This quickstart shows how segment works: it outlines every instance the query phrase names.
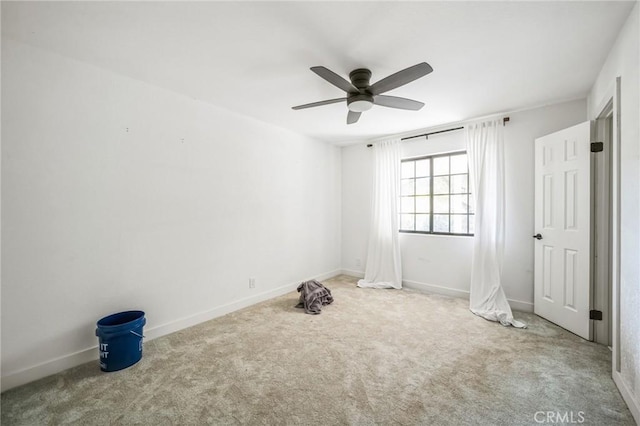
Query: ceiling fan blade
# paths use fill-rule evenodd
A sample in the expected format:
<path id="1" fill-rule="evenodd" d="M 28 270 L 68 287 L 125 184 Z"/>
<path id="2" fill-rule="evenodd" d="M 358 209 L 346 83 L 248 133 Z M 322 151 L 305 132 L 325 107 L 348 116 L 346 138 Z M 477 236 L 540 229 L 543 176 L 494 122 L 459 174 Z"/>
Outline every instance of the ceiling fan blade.
<path id="1" fill-rule="evenodd" d="M 392 96 L 382 95 L 374 96 L 374 104 L 386 107 L 401 109 L 406 110 L 411 110 L 416 111 L 421 109 L 425 104 L 421 102 L 405 98 Z"/>
<path id="2" fill-rule="evenodd" d="M 347 117 L 347 124 L 351 124 L 356 123 L 359 119 L 362 113 L 360 112 L 349 111 Z"/>
<path id="3" fill-rule="evenodd" d="M 395 73 L 377 82 L 369 87 L 369 92 L 374 95 L 377 95 L 399 87 L 413 81 L 426 75 L 433 71 L 432 67 L 425 62 L 423 62 Z"/>
<path id="4" fill-rule="evenodd" d="M 337 99 L 333 99 L 322 101 L 316 102 L 292 107 L 292 109 L 297 110 L 314 107 L 320 106 L 346 101 L 346 98 L 335 98 Z"/>
<path id="5" fill-rule="evenodd" d="M 349 82 L 337 74 L 330 70 L 322 66 L 315 66 L 310 68 L 313 72 L 333 85 L 343 90 L 348 93 L 353 92 L 358 92 L 358 89 Z"/>

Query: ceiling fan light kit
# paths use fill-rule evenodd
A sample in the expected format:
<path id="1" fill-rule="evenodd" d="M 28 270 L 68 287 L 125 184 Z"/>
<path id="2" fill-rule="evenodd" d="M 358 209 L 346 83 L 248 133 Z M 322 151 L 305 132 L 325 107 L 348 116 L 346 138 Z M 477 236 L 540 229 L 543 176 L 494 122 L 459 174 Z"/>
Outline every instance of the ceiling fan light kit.
<path id="1" fill-rule="evenodd" d="M 373 96 L 366 94 L 358 94 L 347 97 L 347 105 L 349 110 L 355 112 L 363 112 L 368 110 L 372 108 L 374 101 Z"/>
<path id="2" fill-rule="evenodd" d="M 355 69 L 349 73 L 350 82 L 346 80 L 327 68 L 320 66 L 310 67 L 312 71 L 333 85 L 346 92 L 348 96 L 344 98 L 339 98 L 291 107 L 295 110 L 303 109 L 336 103 L 346 100 L 348 109 L 347 124 L 352 124 L 358 121 L 361 113 L 372 108 L 374 104 L 391 108 L 417 111 L 423 107 L 425 103 L 405 98 L 381 95 L 386 92 L 411 82 L 432 72 L 432 67 L 426 61 L 400 71 L 370 85 L 371 71 L 364 68 Z"/>

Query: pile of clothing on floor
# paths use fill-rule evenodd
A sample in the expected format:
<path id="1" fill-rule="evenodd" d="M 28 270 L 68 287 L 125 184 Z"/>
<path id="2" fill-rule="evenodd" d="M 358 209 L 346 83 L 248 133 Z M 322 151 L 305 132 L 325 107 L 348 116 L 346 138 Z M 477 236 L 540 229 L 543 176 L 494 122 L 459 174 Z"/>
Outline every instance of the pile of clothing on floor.
<path id="1" fill-rule="evenodd" d="M 330 290 L 324 286 L 319 282 L 315 280 L 312 280 L 303 282 L 298 286 L 297 290 L 300 294 L 299 301 L 295 308 L 304 308 L 306 314 L 320 314 L 321 312 L 322 306 L 331 304 L 333 301 L 333 297 Z"/>

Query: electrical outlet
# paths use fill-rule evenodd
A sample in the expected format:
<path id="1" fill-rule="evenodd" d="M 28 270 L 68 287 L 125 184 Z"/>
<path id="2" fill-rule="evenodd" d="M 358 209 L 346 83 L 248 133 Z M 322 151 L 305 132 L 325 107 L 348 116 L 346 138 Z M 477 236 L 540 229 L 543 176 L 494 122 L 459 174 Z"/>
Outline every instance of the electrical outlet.
<path id="1" fill-rule="evenodd" d="M 356 267 L 360 267 L 361 265 L 361 260 L 360 258 L 356 258 L 355 261 L 355 265 Z"/>
<path id="2" fill-rule="evenodd" d="M 249 277 L 249 288 L 251 289 L 255 288 L 255 278 L 251 277 L 250 279 Z"/>

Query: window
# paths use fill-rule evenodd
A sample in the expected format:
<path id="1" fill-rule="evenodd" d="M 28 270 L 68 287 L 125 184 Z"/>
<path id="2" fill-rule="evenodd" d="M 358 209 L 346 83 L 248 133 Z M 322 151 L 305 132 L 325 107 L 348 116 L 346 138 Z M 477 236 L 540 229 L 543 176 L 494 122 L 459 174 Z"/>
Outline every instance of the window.
<path id="1" fill-rule="evenodd" d="M 402 161 L 401 168 L 400 227 L 400 232 L 460 235 L 473 235 L 473 213 L 472 208 L 473 198 L 470 192 L 467 156 L 466 152 L 458 152 L 449 154 L 429 156 Z"/>

